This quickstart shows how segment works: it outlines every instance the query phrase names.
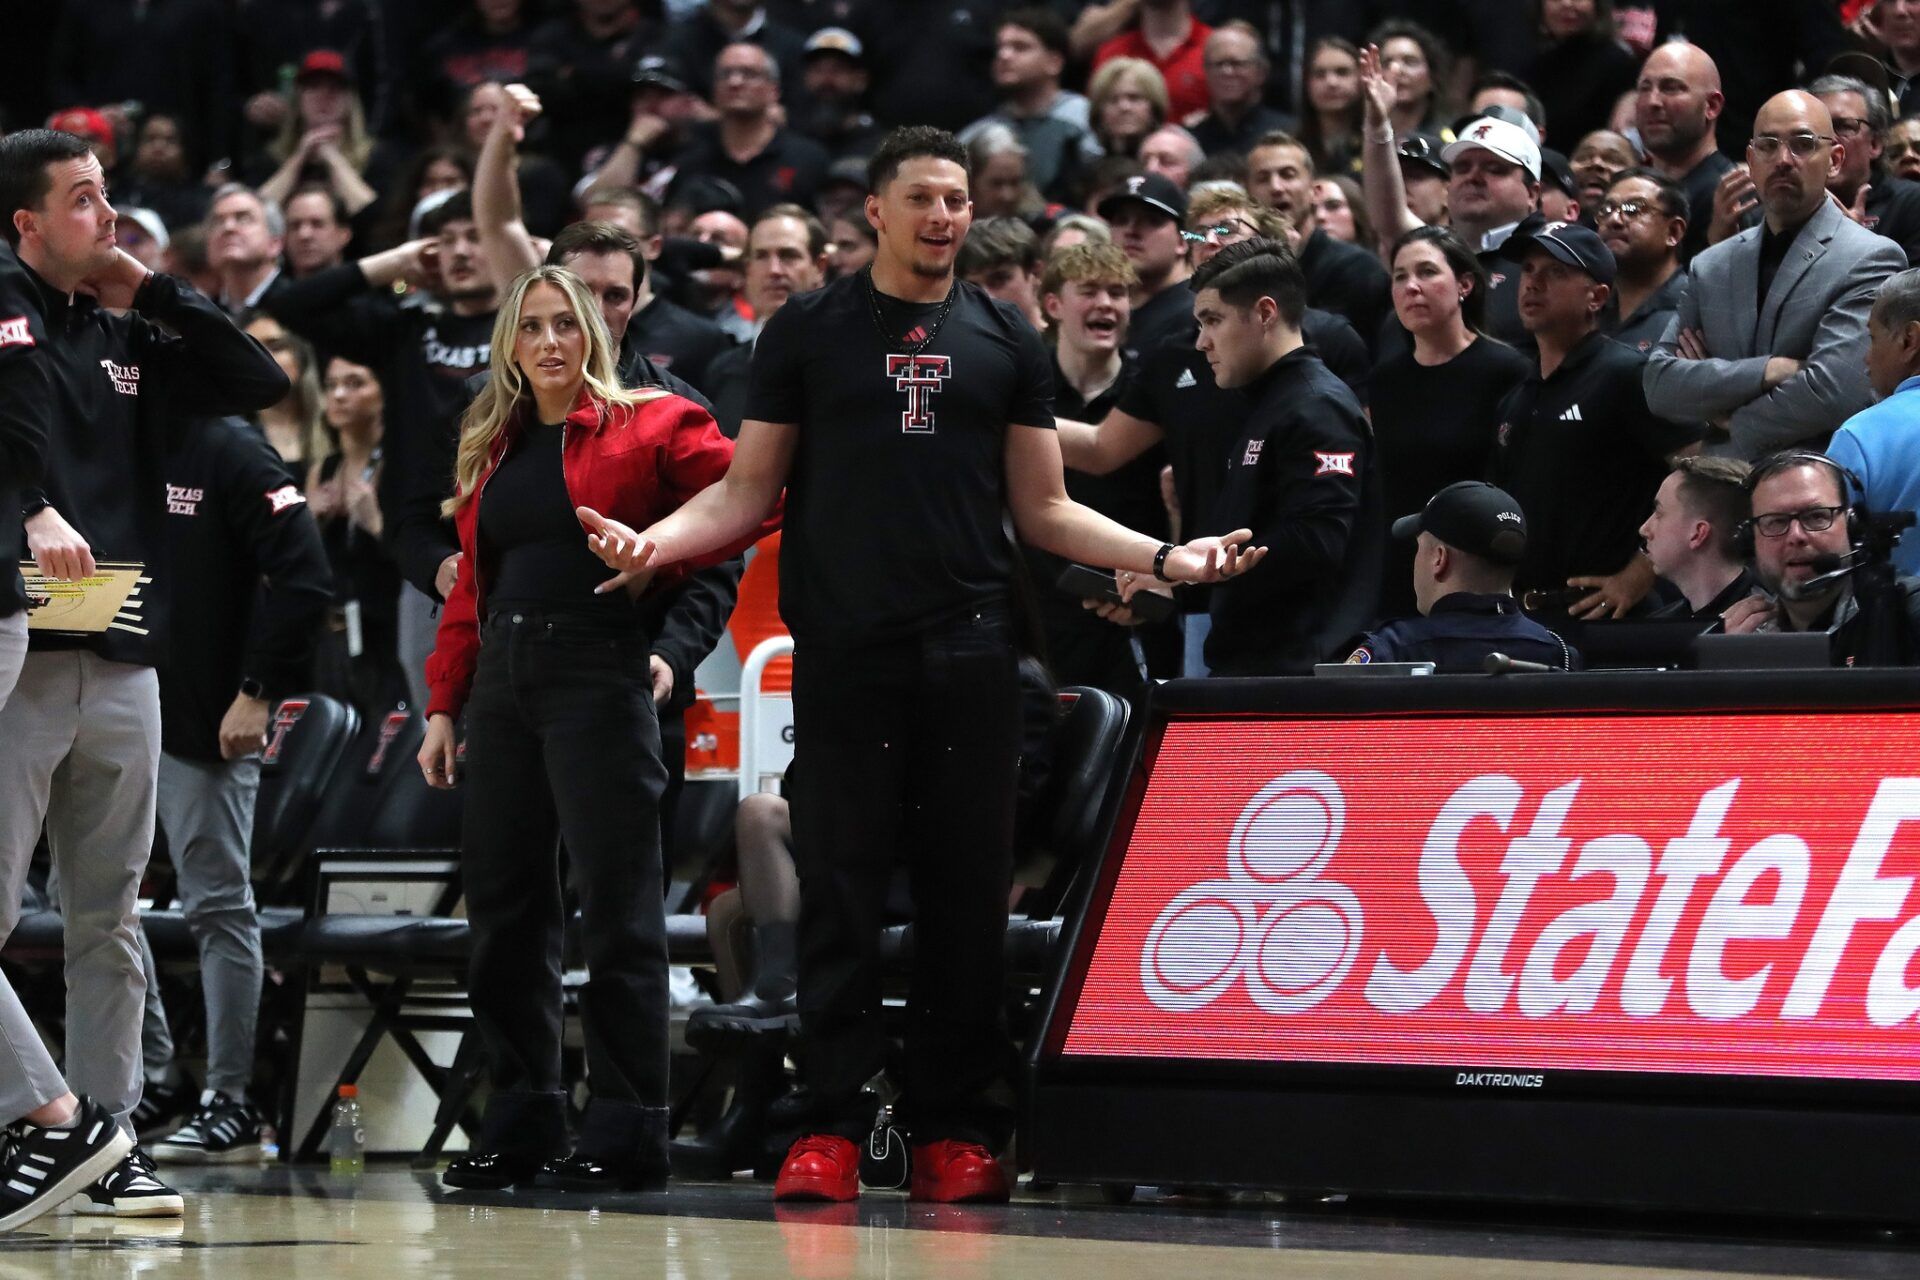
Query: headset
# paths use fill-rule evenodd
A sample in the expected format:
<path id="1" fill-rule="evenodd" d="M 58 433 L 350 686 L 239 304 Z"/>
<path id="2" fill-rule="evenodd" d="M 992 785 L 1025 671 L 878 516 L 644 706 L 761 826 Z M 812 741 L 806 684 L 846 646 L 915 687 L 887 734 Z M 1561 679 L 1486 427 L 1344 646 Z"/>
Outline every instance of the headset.
<path id="1" fill-rule="evenodd" d="M 1846 503 L 1842 514 L 1847 522 L 1850 551 L 1857 552 L 1863 547 L 1871 516 L 1863 500 L 1865 487 L 1860 478 L 1853 472 L 1822 453 L 1803 449 L 1791 449 L 1770 454 L 1754 464 L 1744 483 L 1751 511 L 1751 498 L 1759 483 L 1784 471 L 1803 466 L 1823 467 L 1833 474 L 1840 486 L 1842 500 L 1853 499 Z M 1735 527 L 1732 539 L 1735 551 L 1743 561 L 1752 562 L 1756 555 L 1756 533 L 1751 516 Z"/>

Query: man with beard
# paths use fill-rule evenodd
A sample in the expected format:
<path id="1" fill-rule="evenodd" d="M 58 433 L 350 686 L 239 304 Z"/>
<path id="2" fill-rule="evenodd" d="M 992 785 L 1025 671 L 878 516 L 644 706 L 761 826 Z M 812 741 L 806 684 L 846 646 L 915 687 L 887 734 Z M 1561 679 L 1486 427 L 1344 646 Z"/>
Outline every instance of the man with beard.
<path id="1" fill-rule="evenodd" d="M 1726 633 L 1831 631 L 1831 665 L 1847 667 L 1910 663 L 1920 651 L 1920 579 L 1897 577 L 1888 594 L 1858 592 L 1853 574 L 1815 583 L 1827 573 L 1827 562 L 1849 556 L 1856 509 L 1848 506 L 1846 473 L 1830 459 L 1814 451 L 1786 451 L 1760 460 L 1749 476 L 1750 511 L 1743 535 L 1761 591 L 1733 605 L 1724 615 Z"/>
<path id="2" fill-rule="evenodd" d="M 1865 370 L 1868 314 L 1879 283 L 1905 266 L 1905 254 L 1897 245 L 1853 223 L 1827 193 L 1828 183 L 1845 158 L 1826 105 L 1806 92 L 1790 91 L 1771 98 L 1758 115 L 1748 153 L 1751 172 L 1760 183 L 1765 222 L 1705 251 L 1691 266 L 1693 284 L 1666 336 L 1649 356 L 1645 374 L 1646 399 L 1654 412 L 1675 421 L 1709 420 L 1718 430 L 1708 438 L 1707 451 L 1753 460 L 1776 450 L 1824 440 L 1836 426 L 1872 400 Z"/>
<path id="3" fill-rule="evenodd" d="M 1595 211 L 1595 225 L 1616 262 L 1616 276 L 1601 327 L 1609 336 L 1645 355 L 1663 337 L 1687 290 L 1689 279 L 1679 262 L 1679 246 L 1684 240 L 1689 220 L 1685 194 L 1676 182 L 1651 169 L 1631 169 L 1610 183 Z"/>
<path id="4" fill-rule="evenodd" d="M 1692 214 L 1688 237 L 1680 246 L 1683 265 L 1709 245 L 1709 223 L 1718 223 L 1723 237 L 1738 229 L 1739 221 L 1757 206 L 1751 179 L 1743 172 L 1733 177 L 1737 166 L 1718 149 L 1717 124 L 1725 104 L 1718 68 L 1706 53 L 1690 43 L 1664 44 L 1645 61 L 1635 91 L 1635 126 L 1650 167 L 1680 183 Z"/>
<path id="5" fill-rule="evenodd" d="M 863 104 L 871 79 L 864 60 L 864 47 L 857 36 L 843 28 L 823 28 L 812 35 L 805 44 L 803 87 L 812 106 L 803 115 L 799 130 L 821 144 L 833 158 L 865 157 L 878 142 L 883 133 Z"/>

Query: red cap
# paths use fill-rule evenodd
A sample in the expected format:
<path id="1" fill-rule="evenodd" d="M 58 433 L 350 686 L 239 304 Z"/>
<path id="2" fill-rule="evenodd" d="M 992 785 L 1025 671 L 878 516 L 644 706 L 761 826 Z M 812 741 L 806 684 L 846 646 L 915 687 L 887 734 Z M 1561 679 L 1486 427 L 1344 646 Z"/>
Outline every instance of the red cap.
<path id="1" fill-rule="evenodd" d="M 73 134 L 110 148 L 115 145 L 115 136 L 112 126 L 103 114 L 93 109 L 76 107 L 55 112 L 48 120 L 46 127 L 51 130 Z"/>
<path id="2" fill-rule="evenodd" d="M 322 77 L 332 77 L 344 80 L 351 78 L 347 70 L 345 58 L 340 52 L 326 49 L 317 49 L 308 53 L 302 61 L 295 77 L 296 83 Z"/>

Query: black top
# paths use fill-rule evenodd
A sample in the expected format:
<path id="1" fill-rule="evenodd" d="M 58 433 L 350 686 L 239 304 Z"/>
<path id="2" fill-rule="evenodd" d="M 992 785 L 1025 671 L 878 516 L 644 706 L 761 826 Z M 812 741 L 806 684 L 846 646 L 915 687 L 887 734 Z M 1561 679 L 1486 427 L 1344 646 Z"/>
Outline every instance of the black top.
<path id="1" fill-rule="evenodd" d="M 1533 362 L 1510 347 L 1483 336 L 1445 364 L 1424 367 L 1408 352 L 1382 361 L 1372 376 L 1372 422 L 1378 448 L 1387 522 L 1420 511 L 1437 491 L 1457 481 L 1485 478 L 1496 441 L 1499 408 L 1504 398 L 1534 370 Z M 1388 538 L 1384 545 L 1382 613 L 1391 618 L 1415 612 L 1411 575 L 1413 542 Z"/>
<path id="2" fill-rule="evenodd" d="M 1631 316 L 1621 320 L 1618 315 L 1617 291 L 1602 314 L 1602 331 L 1618 342 L 1644 355 L 1661 341 L 1685 298 L 1690 285 L 1691 275 L 1683 268 L 1678 270 L 1658 289 L 1639 304 Z"/>
<path id="3" fill-rule="evenodd" d="M 1724 153 L 1712 152 L 1679 181 L 1687 197 L 1691 214 L 1686 232 L 1680 247 L 1680 258 L 1684 266 L 1708 246 L 1707 236 L 1712 217 L 1715 191 L 1721 178 L 1736 165 Z M 1735 126 L 1733 131 L 1738 134 L 1740 126 Z"/>
<path id="4" fill-rule="evenodd" d="M 615 619 L 632 617 L 634 603 L 624 591 L 596 594 L 594 589 L 616 575 L 591 552 L 566 487 L 562 464 L 564 424 L 529 424 L 523 427 L 504 458 L 486 482 L 480 500 L 479 537 L 491 553 L 482 559 L 495 567 L 483 606 L 488 614 L 515 609 L 556 610 Z"/>
<path id="5" fill-rule="evenodd" d="M 924 124 L 955 131 L 996 108 L 991 70 L 999 15 L 1006 6 L 998 0 L 864 0 L 847 24 L 861 38 L 873 79 L 868 101 L 875 117 L 883 123 Z"/>
<path id="6" fill-rule="evenodd" d="M 1594 332 L 1571 351 L 1549 379 L 1534 371 L 1501 404 L 1491 479 L 1515 497 L 1528 519 L 1528 550 L 1515 581 L 1517 590 L 1562 589 L 1570 576 L 1611 574 L 1623 568 L 1640 547 L 1638 531 L 1669 468 L 1665 457 L 1700 438 L 1698 428 L 1667 422 L 1648 410 L 1641 381 L 1644 357 Z"/>
<path id="7" fill-rule="evenodd" d="M 1206 663 L 1216 677 L 1303 673 L 1358 633 L 1375 614 L 1384 523 L 1374 446 L 1365 414 L 1350 390 L 1307 348 L 1283 357 L 1246 391 L 1250 408 L 1226 458 L 1227 473 L 1214 516 L 1221 529 L 1252 529 L 1252 545 L 1268 547 L 1268 556 L 1254 570 L 1213 587 Z"/>
<path id="8" fill-rule="evenodd" d="M 1650 619 L 1663 620 L 1692 618 L 1704 621 L 1717 621 L 1724 612 L 1734 604 L 1752 594 L 1756 583 L 1750 569 L 1742 568 L 1729 583 L 1706 604 L 1697 610 L 1691 607 L 1684 596 L 1669 604 L 1650 611 L 1646 616 Z"/>
<path id="9" fill-rule="evenodd" d="M 1920 183 L 1897 177 L 1876 167 L 1869 179 L 1870 186 L 1865 207 L 1867 228 L 1900 244 L 1907 254 L 1910 267 L 1920 263 Z"/>
<path id="10" fill-rule="evenodd" d="M 731 183 L 743 194 L 742 218 L 751 223 L 760 212 L 777 203 L 789 202 L 810 206 L 830 164 L 830 155 L 819 143 L 791 129 L 779 127 L 765 148 L 744 163 L 735 160 L 722 144 L 718 122 L 698 122 L 689 127 L 687 144 L 675 161 L 677 186 L 696 177 L 720 178 Z"/>
<path id="11" fill-rule="evenodd" d="M 1040 339 L 1017 310 L 962 282 L 945 323 L 918 357 L 903 353 L 894 339 L 934 325 L 942 304 L 914 306 L 886 300 L 884 340 L 873 315 L 866 271 L 790 299 L 771 319 L 755 347 L 748 419 L 795 426 L 798 436 L 787 488 L 779 595 L 782 615 L 797 640 L 852 643 L 914 634 L 1006 593 L 1013 557 L 1002 531 L 1006 434 L 1009 425 L 1052 429 L 1050 360 Z"/>
<path id="12" fill-rule="evenodd" d="M 627 349 L 642 353 L 659 369 L 668 369 L 711 396 L 717 390 L 708 378 L 712 360 L 737 344 L 717 324 L 657 294 L 644 309 L 635 313 L 629 321 L 625 341 Z"/>
<path id="13" fill-rule="evenodd" d="M 172 588 L 173 625 L 168 629 L 160 678 L 162 749 L 170 755 L 209 762 L 220 760 L 219 726 L 245 679 L 259 680 L 269 701 L 300 691 L 315 635 L 331 596 L 330 573 L 317 524 L 280 458 L 258 429 L 242 419 L 224 418 L 200 422 L 165 460 L 165 541 L 170 562 L 192 566 L 192 572 L 175 575 Z"/>
<path id="14" fill-rule="evenodd" d="M 1231 155 L 1246 155 L 1263 134 L 1275 131 L 1293 133 L 1298 130 L 1295 118 L 1265 105 L 1257 105 L 1236 125 L 1229 125 L 1211 111 L 1189 129 L 1209 158 Z"/>
<path id="15" fill-rule="evenodd" d="M 20 500 L 22 489 L 38 486 L 43 479 L 52 408 L 45 354 L 47 335 L 37 290 L 10 250 L 0 244 L 0 547 L 8 552 L 0 563 L 0 617 L 9 617 L 25 608 L 26 600 L 16 561 L 25 555 Z"/>
<path id="16" fill-rule="evenodd" d="M 1128 355 L 1135 358 L 1154 351 L 1170 339 L 1187 336 L 1190 344 L 1192 334 L 1196 333 L 1193 311 L 1195 296 L 1186 280 L 1164 286 L 1158 293 L 1132 308 L 1127 335 Z"/>
<path id="17" fill-rule="evenodd" d="M 215 304 L 171 276 L 154 275 L 137 291 L 132 311 L 114 315 L 85 294 L 69 296 L 54 290 L 22 263 L 20 267 L 37 293 L 47 342 L 45 420 L 50 429 L 45 478 L 40 489 L 24 489 L 21 500 L 29 508 L 50 504 L 88 543 L 97 560 L 145 563 L 152 583 L 143 589 L 146 635 L 116 628 L 95 636 L 69 637 L 38 633 L 31 639 L 35 650 L 83 648 L 115 661 L 151 666 L 158 661 L 174 574 L 165 554 L 163 468 L 168 448 L 202 416 L 254 413 L 285 398 L 288 379 L 265 349 L 235 326 Z"/>
<path id="18" fill-rule="evenodd" d="M 1087 685 L 1123 693 L 1138 689 L 1142 683 L 1126 628 L 1107 622 L 1082 606 L 1079 599 L 1055 589 L 1067 561 L 1033 547 L 1023 547 L 1045 636 L 1048 664 L 1062 685 Z M 1166 463 L 1165 446 L 1155 447 L 1105 476 L 1067 469 L 1064 476 L 1068 497 L 1140 533 L 1165 541 L 1170 533 L 1166 510 L 1160 494 L 1159 472 Z M 1098 423 L 1117 404 L 1138 368 L 1134 359 L 1124 359 L 1117 381 L 1088 401 L 1062 375 L 1056 360 L 1054 367 L 1054 412 L 1061 418 Z"/>
<path id="19" fill-rule="evenodd" d="M 1541 663 L 1560 670 L 1575 669 L 1579 657 L 1561 636 L 1523 614 L 1512 596 L 1456 592 L 1436 600 L 1428 616 L 1400 617 L 1368 634 L 1347 659 L 1350 664 L 1433 661 L 1439 674 L 1481 672 L 1487 655 L 1497 652 L 1519 660 Z"/>
<path id="20" fill-rule="evenodd" d="M 713 69 L 717 56 L 730 44 L 742 41 L 763 47 L 781 69 L 783 96 L 792 102 L 802 83 L 802 63 L 806 32 L 798 31 L 777 20 L 766 20 L 744 33 L 734 32 L 724 26 L 703 7 L 670 25 L 660 51 L 672 58 L 691 89 L 702 98 L 713 99 Z"/>
<path id="21" fill-rule="evenodd" d="M 1550 131 L 1549 144 L 1569 154 L 1589 132 L 1607 127 L 1614 107 L 1622 94 L 1634 88 L 1641 61 L 1611 37 L 1583 34 L 1558 42 L 1542 41 L 1542 45 L 1523 77 L 1539 96 Z"/>
<path id="22" fill-rule="evenodd" d="M 1301 244 L 1297 258 L 1306 280 L 1308 305 L 1346 317 L 1360 335 L 1377 335 L 1383 320 L 1391 311 L 1391 277 L 1377 256 L 1363 248 L 1333 238 L 1318 226 Z"/>
<path id="23" fill-rule="evenodd" d="M 1794 241 L 1805 224 L 1802 222 L 1776 233 L 1770 225 L 1762 224 L 1756 302 L 1757 310 L 1763 309 L 1772 284 L 1778 271 Z"/>
<path id="24" fill-rule="evenodd" d="M 366 651 L 377 653 L 384 642 L 397 635 L 400 573 L 382 539 L 375 537 L 356 524 L 343 506 L 318 522 L 333 577 L 333 598 L 338 606 L 355 601 L 360 611 Z M 336 453 L 323 460 L 318 473 L 321 483 L 332 483 L 344 462 L 343 455 Z M 376 448 L 364 480 L 377 488 L 383 463 L 381 450 Z"/>

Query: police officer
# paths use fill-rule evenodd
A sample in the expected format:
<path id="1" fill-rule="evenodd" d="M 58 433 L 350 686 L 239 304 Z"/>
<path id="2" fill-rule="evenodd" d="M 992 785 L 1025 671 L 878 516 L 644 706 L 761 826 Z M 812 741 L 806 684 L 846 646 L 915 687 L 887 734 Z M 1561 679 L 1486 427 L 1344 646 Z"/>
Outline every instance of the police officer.
<path id="1" fill-rule="evenodd" d="M 1478 672 L 1487 655 L 1495 652 L 1564 670 L 1577 666 L 1578 654 L 1557 634 L 1522 614 L 1512 594 L 1513 579 L 1527 547 L 1527 525 L 1519 504 L 1503 490 L 1481 481 L 1461 481 L 1439 490 L 1421 512 L 1398 519 L 1391 529 L 1397 539 L 1417 539 L 1413 573 L 1414 591 L 1421 616 L 1393 621 L 1367 635 L 1346 661 L 1352 663 L 1432 661 L 1439 672 Z"/>

